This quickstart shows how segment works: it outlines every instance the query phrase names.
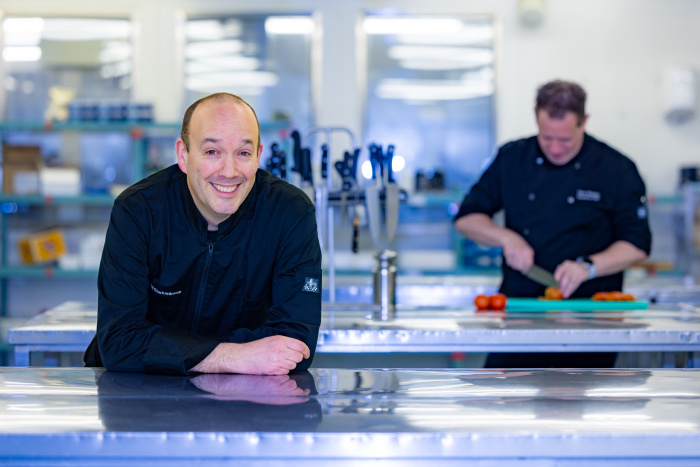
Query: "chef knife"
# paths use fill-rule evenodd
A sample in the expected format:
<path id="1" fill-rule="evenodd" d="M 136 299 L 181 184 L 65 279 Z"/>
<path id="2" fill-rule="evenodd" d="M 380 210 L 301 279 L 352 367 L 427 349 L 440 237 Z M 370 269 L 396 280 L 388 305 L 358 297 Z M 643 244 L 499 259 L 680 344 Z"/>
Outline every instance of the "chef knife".
<path id="1" fill-rule="evenodd" d="M 302 158 L 301 137 L 298 131 L 294 130 L 291 134 L 291 138 L 293 139 L 293 144 L 292 155 L 294 163 L 294 167 L 290 170 L 297 173 L 302 174 Z"/>
<path id="2" fill-rule="evenodd" d="M 394 145 L 389 145 L 386 154 L 383 158 L 386 168 L 385 199 L 385 213 L 387 236 L 389 242 L 392 242 L 396 233 L 398 223 L 399 211 L 399 187 L 393 178 L 392 163 L 394 152 Z"/>
<path id="3" fill-rule="evenodd" d="M 534 264 L 528 271 L 524 273 L 526 277 L 542 285 L 554 287 L 559 287 L 558 283 L 550 272 Z"/>

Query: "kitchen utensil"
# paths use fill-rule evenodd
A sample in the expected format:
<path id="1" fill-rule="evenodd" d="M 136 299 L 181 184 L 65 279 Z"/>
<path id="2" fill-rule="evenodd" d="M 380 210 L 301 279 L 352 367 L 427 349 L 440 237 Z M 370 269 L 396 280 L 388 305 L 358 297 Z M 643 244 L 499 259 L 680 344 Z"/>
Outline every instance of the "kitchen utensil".
<path id="1" fill-rule="evenodd" d="M 399 210 L 399 186 L 394 182 L 389 182 L 385 187 L 385 213 L 387 237 L 388 241 L 392 242 L 395 236 L 398 224 Z"/>
<path id="2" fill-rule="evenodd" d="M 379 247 L 381 246 L 380 239 L 381 234 L 380 215 L 380 208 L 379 191 L 376 185 L 373 182 L 365 187 L 365 200 L 367 208 L 368 223 L 371 236 L 374 242 L 375 246 Z"/>
<path id="3" fill-rule="evenodd" d="M 553 275 L 548 271 L 534 264 L 524 275 L 530 279 L 542 285 L 550 287 L 559 287 L 559 286 Z"/>

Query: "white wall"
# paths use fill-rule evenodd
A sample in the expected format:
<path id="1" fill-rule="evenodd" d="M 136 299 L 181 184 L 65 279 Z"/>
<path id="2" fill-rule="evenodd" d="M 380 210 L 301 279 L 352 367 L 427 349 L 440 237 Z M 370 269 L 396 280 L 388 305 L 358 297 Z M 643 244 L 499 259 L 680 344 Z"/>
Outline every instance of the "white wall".
<path id="1" fill-rule="evenodd" d="M 135 97 L 154 100 L 158 119 L 179 120 L 180 108 L 176 18 L 185 14 L 255 12 L 316 12 L 321 14 L 324 27 L 323 47 L 316 113 L 318 125 L 345 125 L 360 134 L 362 115 L 362 83 L 355 79 L 363 70 L 355 64 L 355 41 L 350 38 L 357 18 L 364 10 L 398 9 L 409 13 L 442 14 L 492 14 L 501 28 L 498 43 L 497 137 L 500 142 L 534 133 L 536 129 L 533 116 L 534 94 L 537 87 L 550 79 L 561 78 L 580 82 L 589 94 L 589 132 L 611 144 L 636 161 L 651 194 L 665 195 L 674 192 L 680 165 L 700 165 L 700 116 L 682 125 L 673 126 L 664 121 L 662 74 L 667 67 L 690 66 L 700 74 L 700 0 L 546 0 L 543 22 L 537 28 L 527 28 L 519 24 L 516 0 L 267 0 L 123 0 L 119 2 L 95 2 L 91 0 L 32 0 L 3 0 L 1 8 L 5 15 L 94 15 L 131 16 L 137 21 L 140 37 L 144 39 L 137 54 Z"/>

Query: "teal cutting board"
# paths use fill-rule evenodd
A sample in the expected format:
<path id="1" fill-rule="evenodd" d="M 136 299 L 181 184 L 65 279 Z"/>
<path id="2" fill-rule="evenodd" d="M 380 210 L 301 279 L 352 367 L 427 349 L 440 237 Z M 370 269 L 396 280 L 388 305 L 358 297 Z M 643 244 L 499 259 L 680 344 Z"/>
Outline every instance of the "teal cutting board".
<path id="1" fill-rule="evenodd" d="M 612 311 L 645 310 L 648 308 L 648 302 L 642 301 L 595 301 L 591 299 L 542 300 L 534 298 L 507 298 L 506 312 L 571 311 Z"/>

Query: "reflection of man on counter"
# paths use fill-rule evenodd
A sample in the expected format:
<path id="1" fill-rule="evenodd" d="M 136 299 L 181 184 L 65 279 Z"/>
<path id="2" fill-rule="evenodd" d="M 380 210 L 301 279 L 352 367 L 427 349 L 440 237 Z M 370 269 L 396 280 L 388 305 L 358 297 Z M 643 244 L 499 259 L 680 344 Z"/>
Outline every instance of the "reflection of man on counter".
<path id="1" fill-rule="evenodd" d="M 190 372 L 215 373 L 284 374 L 291 370 L 309 368 L 315 348 L 321 316 L 321 258 L 313 204 L 300 190 L 258 168 L 262 146 L 257 118 L 252 108 L 235 95 L 220 93 L 198 100 L 185 113 L 181 135 L 176 144 L 178 164 L 165 169 L 132 186 L 116 199 L 111 216 L 98 277 L 98 331 L 85 356 L 86 366 L 104 366 L 111 370 L 183 374 Z"/>
<path id="2" fill-rule="evenodd" d="M 116 372 L 95 369 L 100 420 L 108 431 L 169 432 L 273 432 L 316 431 L 323 420 L 323 409 L 316 396 L 317 392 L 313 376 L 307 371 L 299 371 L 289 375 L 277 375 L 205 374 L 177 377 L 153 374 Z"/>
<path id="3" fill-rule="evenodd" d="M 586 133 L 585 92 L 578 84 L 554 80 L 538 89 L 535 111 L 539 130 L 538 135 L 504 144 L 494 160 L 465 198 L 455 219 L 455 227 L 462 234 L 478 243 L 502 247 L 504 260 L 501 292 L 511 297 L 542 297 L 545 287 L 524 276 L 534 263 L 552 272 L 564 297 L 591 297 L 595 292 L 622 290 L 623 269 L 647 256 L 650 250 L 651 236 L 648 225 L 644 184 L 633 162 L 617 151 Z M 487 361 L 487 367 L 612 367 L 616 354 L 597 354 L 570 354 L 492 354 Z M 503 208 L 505 215 L 505 227 L 498 226 L 490 217 Z"/>

